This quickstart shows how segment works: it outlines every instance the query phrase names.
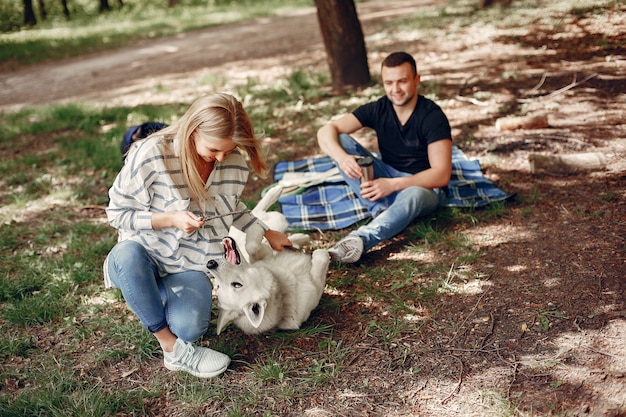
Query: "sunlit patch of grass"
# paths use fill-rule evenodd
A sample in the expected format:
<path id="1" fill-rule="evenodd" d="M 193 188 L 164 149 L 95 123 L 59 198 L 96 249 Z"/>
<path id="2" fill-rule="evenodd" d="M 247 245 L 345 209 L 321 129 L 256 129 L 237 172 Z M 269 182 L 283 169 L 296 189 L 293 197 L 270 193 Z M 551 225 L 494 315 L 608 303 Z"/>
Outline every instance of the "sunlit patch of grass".
<path id="1" fill-rule="evenodd" d="M 148 380 L 133 381 L 149 367 L 161 365 L 162 355 L 158 343 L 125 307 L 120 291 L 103 292 L 101 262 L 115 242 L 116 233 L 99 218 L 82 219 L 81 205 L 106 205 L 106 191 L 121 166 L 119 144 L 127 127 L 151 120 L 170 123 L 186 110 L 189 102 L 160 106 L 93 108 L 79 104 L 32 108 L 9 114 L 0 114 L 0 141 L 5 149 L 18 149 L 24 153 L 0 161 L 0 205 L 31 216 L 20 222 L 9 216 L 0 218 L 0 292 L 5 340 L 0 343 L 1 378 L 13 391 L 0 395 L 0 415 L 144 415 L 154 411 L 152 402 L 173 407 L 181 414 L 193 415 L 218 411 L 226 416 L 277 415 L 301 399 L 343 387 L 345 359 L 360 356 L 359 349 L 373 344 L 345 336 L 344 308 L 366 337 L 393 354 L 385 361 L 374 364 L 386 370 L 402 369 L 407 375 L 421 372 L 420 367 L 408 368 L 417 353 L 413 345 L 402 343 L 407 338 L 417 339 L 425 327 L 440 321 L 449 296 L 463 295 L 468 283 L 478 282 L 478 290 L 484 287 L 475 265 L 483 254 L 462 230 L 507 216 L 508 206 L 499 203 L 482 209 L 444 209 L 410 226 L 402 236 L 410 243 L 384 263 L 371 258 L 357 265 L 332 264 L 327 290 L 312 317 L 300 330 L 248 337 L 232 326 L 216 337 L 214 324 L 199 343 L 232 356 L 234 364 L 224 376 L 207 381 L 182 373 L 154 372 Z M 281 141 L 272 155 L 280 160 L 292 159 L 295 151 L 308 155 L 318 152 L 314 131 L 332 115 L 345 113 L 383 93 L 379 84 L 340 97 L 329 93 L 327 75 L 296 69 L 271 86 L 252 78 L 236 91 L 252 114 L 256 130 Z M 502 16 L 500 10 L 469 13 L 471 0 L 465 0 L 425 12 L 425 19 L 414 24 L 414 31 L 444 32 L 441 22 L 450 22 L 452 29 L 470 24 L 480 27 L 491 13 L 513 23 L 515 16 Z M 479 398 L 487 408 L 500 416 L 517 410 L 506 398 L 490 398 L 488 393 Z M 561 318 L 550 309 L 529 312 L 528 320 L 542 330 Z M 539 184 L 532 185 L 518 210 L 531 211 L 544 197 Z M 437 97 L 446 86 L 425 81 L 422 93 Z M 598 194 L 598 199 L 608 204 L 617 198 L 612 194 Z M 108 374 L 113 371 L 128 370 L 129 379 Z M 444 325 L 458 331 L 460 321 L 448 320 Z M 223 84 L 209 75 L 200 84 Z M 46 204 L 52 195 L 63 199 L 61 204 Z M 357 387 L 370 388 L 367 381 L 355 381 Z M 114 45 L 116 34 L 102 41 Z M 29 211 L 35 202 L 43 204 L 39 210 Z M 107 295 L 105 305 L 92 302 Z M 516 8 L 530 3 L 515 1 Z M 245 201 L 253 207 L 255 197 Z M 334 240 L 329 232 L 323 239 Z M 595 215 L 581 210 L 580 215 Z"/>
<path id="2" fill-rule="evenodd" d="M 108 13 L 98 14 L 94 7 L 97 3 L 78 0 L 80 4 L 73 6 L 71 20 L 55 19 L 53 15 L 46 21 L 41 21 L 29 30 L 0 34 L 0 61 L 12 60 L 19 65 L 31 64 L 46 60 L 63 58 L 110 49 L 145 39 L 172 35 L 206 27 L 238 21 L 254 17 L 277 13 L 288 8 L 310 5 L 304 0 L 261 0 L 253 2 L 241 2 L 233 1 L 214 3 L 199 0 L 181 3 L 178 7 L 168 8 L 164 4 L 150 3 L 146 4 L 136 0 L 125 0 L 123 8 L 115 8 Z M 7 22 L 12 18 L 3 14 L 12 12 L 0 6 L 0 21 Z M 11 29 L 0 24 L 0 31 Z"/>

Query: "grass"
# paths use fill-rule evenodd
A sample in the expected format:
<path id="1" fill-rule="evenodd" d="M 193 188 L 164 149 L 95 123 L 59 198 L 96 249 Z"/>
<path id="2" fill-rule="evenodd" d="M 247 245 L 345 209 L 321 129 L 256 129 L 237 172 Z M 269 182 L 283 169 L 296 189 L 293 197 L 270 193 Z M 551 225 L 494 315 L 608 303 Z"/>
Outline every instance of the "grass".
<path id="1" fill-rule="evenodd" d="M 162 371 L 160 347 L 126 308 L 119 292 L 102 290 L 101 264 L 116 239 L 114 231 L 103 222 L 101 213 L 89 214 L 107 202 L 107 190 L 121 166 L 119 142 L 127 127 L 149 120 L 170 122 L 184 111 L 188 103 L 153 106 L 97 108 L 78 103 L 60 105 L 26 108 L 14 113 L 0 113 L 0 151 L 9 156 L 0 159 L 0 328 L 5 336 L 0 342 L 0 415 L 91 416 L 150 415 L 166 404 L 182 415 L 209 415 L 213 411 L 225 416 L 276 415 L 288 407 L 296 409 L 312 396 L 321 395 L 352 376 L 344 370 L 359 354 L 364 338 L 379 350 L 395 352 L 393 362 L 373 365 L 414 375 L 423 372 L 416 361 L 417 352 L 405 339 L 419 340 L 420 331 L 442 319 L 442 298 L 463 296 L 457 283 L 481 278 L 476 269 L 483 255 L 463 230 L 507 216 L 509 209 L 504 203 L 477 210 L 448 209 L 413 224 L 403 236 L 407 244 L 400 257 L 374 265 L 333 265 L 332 278 L 318 308 L 303 329 L 248 338 L 233 328 L 216 338 L 213 326 L 201 343 L 231 355 L 234 364 L 225 376 L 209 381 Z M 228 16 L 220 1 L 188 6 L 186 10 L 164 11 L 150 5 L 142 9 L 142 19 L 137 19 L 138 3 L 128 0 L 124 9 L 104 16 L 85 16 L 69 22 L 53 21 L 31 31 L 0 35 L 0 60 L 22 65 L 111 47 L 141 38 L 172 34 L 215 23 L 207 20 L 207 6 L 221 22 L 247 18 L 278 5 L 301 5 L 310 2 L 278 1 L 241 2 L 243 7 L 230 7 Z M 243 98 L 258 132 L 282 138 L 281 148 L 271 156 L 275 162 L 315 148 L 314 133 L 320 122 L 382 94 L 376 85 L 347 97 L 328 95 L 329 76 L 312 70 L 295 68 L 292 74 L 270 86 L 250 78 L 236 93 Z M 490 11 L 475 16 L 466 2 L 452 2 L 445 9 L 429 9 L 420 17 L 406 17 L 394 24 L 400 30 L 438 31 L 449 25 L 479 25 Z M 521 415 L 516 405 L 500 393 L 484 392 L 491 410 L 500 409 L 503 415 Z M 355 324 L 354 341 L 337 332 L 333 318 L 349 315 Z M 530 211 L 542 199 L 538 183 L 521 202 Z M 424 83 L 424 93 L 434 97 L 446 95 L 445 85 Z M 543 328 L 559 317 L 554 311 L 536 313 Z M 373 381 L 353 381 L 355 386 L 376 388 Z M 226 81 L 217 77 L 201 81 L 218 86 Z M 613 202 L 615 194 L 598 194 L 600 201 Z M 178 26 L 162 25 L 167 13 Z M 581 4 L 574 13 L 589 13 L 593 10 Z M 445 325 L 457 329 L 459 317 Z M 110 30 L 112 22 L 120 22 L 116 33 Z M 525 19 L 532 6 L 517 14 Z M 246 196 L 251 205 L 256 196 Z"/>
<path id="2" fill-rule="evenodd" d="M 167 114 L 179 114 L 183 105 L 134 108 L 91 108 L 84 105 L 71 104 L 28 109 L 0 117 L 6 127 L 0 143 L 22 143 L 22 150 L 37 137 L 37 147 L 20 157 L 1 161 L 0 167 L 6 186 L 0 197 L 3 204 L 0 278 L 1 328 L 12 335 L 0 347 L 1 357 L 34 364 L 26 368 L 9 366 L 0 371 L 0 380 L 15 381 L 16 387 L 0 394 L 0 415 L 89 415 L 144 414 L 153 399 L 173 396 L 187 414 L 195 414 L 208 407 L 222 408 L 227 416 L 249 416 L 251 410 L 263 410 L 263 400 L 269 397 L 280 403 L 306 398 L 312 390 L 326 386 L 342 375 L 342 365 L 348 355 L 355 353 L 324 323 L 310 323 L 303 330 L 267 336 L 268 346 L 255 355 L 251 364 L 245 364 L 247 346 L 234 329 L 217 341 L 210 333 L 206 338 L 211 346 L 232 356 L 241 376 L 233 386 L 233 377 L 213 384 L 180 374 L 170 383 L 171 376 L 159 371 L 139 389 L 112 392 L 100 375 L 108 375 L 111 366 L 123 366 L 128 373 L 154 362 L 159 370 L 160 351 L 156 342 L 126 309 L 118 292 L 104 292 L 101 285 L 101 262 L 115 242 L 114 232 L 98 219 L 82 218 L 82 207 L 106 204 L 106 191 L 120 166 L 119 141 L 130 120 L 165 119 Z M 392 316 L 414 312 L 416 303 L 436 305 L 450 265 L 443 262 L 428 265 L 412 262 L 395 262 L 376 268 L 362 268 L 356 277 L 349 270 L 331 283 L 337 290 L 353 292 L 354 298 L 349 302 L 377 302 Z M 428 219 L 409 229 L 409 237 L 427 251 L 449 248 L 463 253 L 471 250 L 449 238 L 448 225 L 460 217 L 449 213 L 447 217 Z M 368 335 L 389 348 L 398 335 L 419 330 L 402 319 L 392 319 L 364 312 L 363 320 L 368 323 Z M 257 100 L 267 105 L 271 103 L 277 118 L 265 119 L 253 114 L 262 129 L 278 133 L 281 120 L 290 117 L 288 97 L 282 97 L 276 87 L 251 86 Z M 62 349 L 43 349 L 33 340 L 48 340 L 53 334 L 64 340 Z M 319 310 L 339 311 L 346 302 L 324 297 Z M 312 133 L 292 132 L 293 141 L 299 143 Z M 305 84 L 298 74 L 298 87 L 321 88 L 319 83 Z M 335 98 L 325 111 L 340 107 L 342 98 Z M 400 366 L 408 359 L 401 355 L 391 369 Z M 314 341 L 305 348 L 297 347 L 302 339 Z M 80 357 L 80 371 L 76 370 L 75 357 Z"/>
<path id="3" fill-rule="evenodd" d="M 197 0 L 183 1 L 176 7 L 168 8 L 162 3 L 133 0 L 125 0 L 122 8 L 115 7 L 111 12 L 100 14 L 94 8 L 98 2 L 85 0 L 76 0 L 71 6 L 73 10 L 69 21 L 61 17 L 60 2 L 47 2 L 49 18 L 26 30 L 20 30 L 22 8 L 0 5 L 0 55 L 0 61 L 11 67 L 34 64 L 39 62 L 65 58 L 117 48 L 145 39 L 174 35 L 202 28 L 229 23 L 282 12 L 290 8 L 310 6 L 306 0 L 203 1 Z"/>
<path id="4" fill-rule="evenodd" d="M 186 412 L 193 414 L 208 406 L 223 407 L 227 416 L 248 415 L 268 396 L 279 402 L 289 402 L 306 397 L 311 389 L 325 386 L 342 375 L 342 364 L 353 351 L 334 334 L 332 324 L 313 321 L 300 331 L 268 335 L 263 341 L 268 345 L 247 365 L 247 345 L 235 330 L 227 331 L 224 338 L 208 334 L 206 340 L 211 346 L 232 355 L 242 379 L 232 386 L 232 377 L 213 384 L 180 374 L 169 384 L 170 375 L 159 371 L 139 389 L 110 392 L 107 380 L 111 366 L 121 366 L 128 372 L 148 366 L 160 368 L 160 351 L 157 343 L 125 308 L 118 291 L 102 291 L 101 262 L 115 242 L 115 233 L 98 217 L 90 218 L 84 208 L 107 203 L 106 192 L 120 167 L 119 141 L 130 124 L 148 119 L 171 120 L 168 115 L 181 114 L 184 104 L 133 108 L 93 108 L 85 105 L 70 104 L 24 109 L 16 113 L 0 114 L 0 120 L 5 127 L 0 142 L 24 149 L 18 158 L 0 160 L 0 171 L 3 176 L 0 253 L 3 260 L 0 269 L 1 328 L 9 335 L 0 347 L 0 357 L 17 363 L 28 361 L 29 367 L 7 366 L 0 371 L 0 380 L 14 381 L 14 388 L 0 393 L 0 415 L 90 415 L 143 414 L 153 398 L 175 396 Z M 450 265 L 443 261 L 433 264 L 410 262 L 392 262 L 380 267 L 361 269 L 358 275 L 338 267 L 336 279 L 330 283 L 336 290 L 353 292 L 354 298 L 348 302 L 379 302 L 389 314 L 402 316 L 414 312 L 416 303 L 436 305 Z M 426 252 L 446 248 L 463 254 L 474 251 L 451 236 L 448 227 L 452 222 L 465 221 L 458 213 L 445 213 L 418 223 L 408 231 L 410 238 Z M 279 132 L 277 125 L 290 116 L 288 97 L 281 98 L 276 86 L 264 87 L 254 84 L 255 100 L 267 105 L 271 102 L 278 117 L 267 119 L 255 116 L 262 129 Z M 418 330 L 401 319 L 390 319 L 364 312 L 363 320 L 368 323 L 368 334 L 387 347 L 399 334 Z M 325 296 L 318 309 L 334 314 L 348 303 Z M 295 88 L 321 89 L 321 84 L 312 77 L 305 83 L 298 74 Z M 327 109 L 317 109 L 318 117 L 341 106 L 343 98 L 334 98 Z M 60 348 L 42 347 L 38 341 L 52 338 L 63 341 Z M 301 132 L 292 132 L 296 142 L 306 135 Z M 303 339 L 311 341 L 306 347 L 298 347 Z"/>

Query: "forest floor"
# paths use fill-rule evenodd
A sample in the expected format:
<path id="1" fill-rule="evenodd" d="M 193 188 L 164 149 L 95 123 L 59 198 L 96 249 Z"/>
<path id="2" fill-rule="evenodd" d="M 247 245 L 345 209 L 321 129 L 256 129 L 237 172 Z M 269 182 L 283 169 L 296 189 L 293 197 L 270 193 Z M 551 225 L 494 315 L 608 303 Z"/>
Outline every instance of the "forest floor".
<path id="1" fill-rule="evenodd" d="M 447 37 L 445 28 L 425 39 L 408 30 L 389 31 L 387 23 L 428 6 L 444 6 L 445 0 L 374 0 L 357 5 L 370 56 L 370 69 L 376 69 L 387 52 L 405 49 L 416 56 L 424 82 L 439 82 L 440 103 L 452 123 L 454 137 L 468 156 L 479 159 L 487 176 L 505 190 L 517 194 L 504 216 L 462 230 L 483 253 L 476 269 L 481 278 L 453 283 L 467 292 L 443 295 L 435 324 L 392 341 L 383 348 L 369 345 L 365 323 L 358 320 L 360 312 L 377 306 L 346 305 L 344 313 L 334 317 L 325 311 L 323 319 L 335 323 L 335 331 L 356 352 L 324 396 L 306 399 L 307 415 L 344 415 L 348 405 L 359 415 L 401 415 L 440 416 L 509 415 L 511 409 L 495 413 L 493 403 L 502 399 L 486 394 L 499 388 L 510 402 L 530 415 L 626 416 L 626 9 L 616 3 L 599 17 L 589 13 L 561 15 L 555 8 L 526 28 L 466 27 Z M 326 61 L 314 7 L 298 13 L 198 31 L 171 38 L 148 41 L 119 50 L 0 73 L 0 109 L 9 110 L 28 105 L 79 101 L 105 105 L 128 105 L 190 101 L 211 86 L 198 85 L 197 79 L 218 74 L 234 85 L 251 76 L 267 83 L 291 73 L 297 67 L 325 69 Z M 600 153 L 606 163 L 602 168 L 571 174 L 530 172 L 529 154 Z M 376 248 L 365 257 L 360 268 L 376 267 L 395 260 L 412 258 L 421 263 L 429 260 L 405 250 L 406 236 L 401 235 L 391 243 Z M 529 129 L 497 130 L 494 124 L 506 105 L 512 114 L 547 114 L 549 126 Z M 399 404 L 376 405 L 379 398 L 394 390 Z M 330 270 L 329 281 L 356 270 Z M 301 149 L 297 157 L 318 154 L 318 149 Z M 351 391 L 355 380 L 363 392 Z M 409 365 L 419 376 L 403 371 Z M 387 36 L 378 36 L 384 26 Z M 466 296 L 473 287 L 478 293 Z"/>

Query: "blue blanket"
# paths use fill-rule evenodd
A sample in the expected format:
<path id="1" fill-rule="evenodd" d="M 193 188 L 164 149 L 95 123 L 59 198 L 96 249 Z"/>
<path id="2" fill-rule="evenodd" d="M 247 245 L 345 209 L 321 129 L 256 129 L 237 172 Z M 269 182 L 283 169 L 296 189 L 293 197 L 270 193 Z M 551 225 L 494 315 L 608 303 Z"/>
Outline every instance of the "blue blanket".
<path id="1" fill-rule="evenodd" d="M 336 179 L 283 194 L 278 200 L 282 212 L 289 221 L 289 231 L 304 230 L 336 230 L 348 227 L 359 221 L 370 217 L 369 213 L 343 180 Z M 484 177 L 479 162 L 475 160 L 469 160 L 461 150 L 454 146 L 452 160 L 452 174 L 447 193 L 448 199 L 447 206 L 475 208 L 484 206 L 493 202 L 505 200 L 513 196 L 500 189 L 492 182 Z M 335 167 L 334 161 L 327 157 L 278 162 L 274 169 L 274 180 L 278 183 L 286 172 L 324 172 Z"/>

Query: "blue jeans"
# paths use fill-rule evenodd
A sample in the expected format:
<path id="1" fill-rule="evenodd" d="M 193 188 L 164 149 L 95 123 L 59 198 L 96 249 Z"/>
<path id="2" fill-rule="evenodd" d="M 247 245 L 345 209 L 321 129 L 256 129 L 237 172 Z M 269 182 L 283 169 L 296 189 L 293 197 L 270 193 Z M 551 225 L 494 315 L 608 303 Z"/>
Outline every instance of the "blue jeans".
<path id="1" fill-rule="evenodd" d="M 108 272 L 112 282 L 118 287 L 131 310 L 136 314 L 140 321 L 150 332 L 154 333 L 167 327 L 179 338 L 187 342 L 194 342 L 203 336 L 207 331 L 210 321 L 212 301 L 212 286 L 209 277 L 202 271 L 189 271 L 160 276 L 156 262 L 141 244 L 133 241 L 123 241 L 116 244 L 109 254 Z"/>
<path id="2" fill-rule="evenodd" d="M 439 189 L 433 190 L 417 186 L 413 186 L 394 193 L 382 199 L 375 201 L 370 201 L 361 197 L 359 179 L 351 179 L 341 172 L 345 180 L 355 194 L 359 196 L 360 201 L 365 205 L 373 218 L 371 222 L 350 233 L 360 237 L 364 243 L 364 251 L 367 251 L 379 243 L 395 236 L 401 232 L 418 217 L 426 216 L 437 210 L 439 206 L 445 202 L 445 193 Z M 374 161 L 374 178 L 393 178 L 411 176 L 412 174 L 399 171 L 385 163 L 380 159 L 376 157 L 347 134 L 340 134 L 339 139 L 340 145 L 349 155 L 364 156 L 371 156 Z"/>

